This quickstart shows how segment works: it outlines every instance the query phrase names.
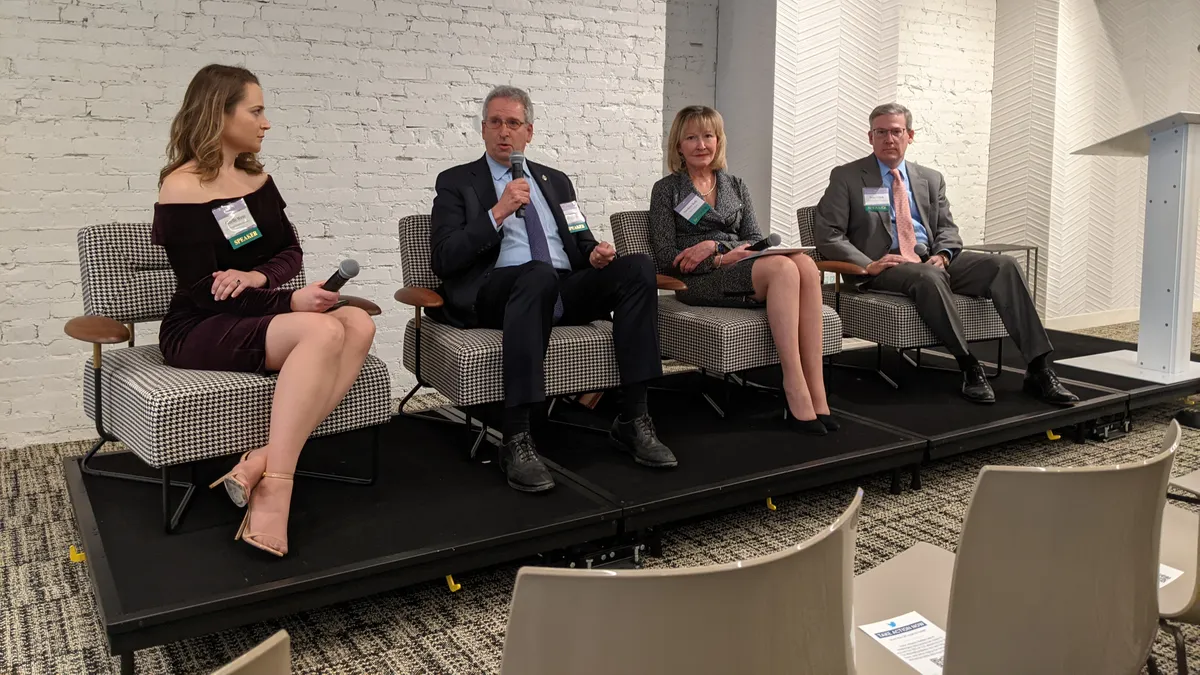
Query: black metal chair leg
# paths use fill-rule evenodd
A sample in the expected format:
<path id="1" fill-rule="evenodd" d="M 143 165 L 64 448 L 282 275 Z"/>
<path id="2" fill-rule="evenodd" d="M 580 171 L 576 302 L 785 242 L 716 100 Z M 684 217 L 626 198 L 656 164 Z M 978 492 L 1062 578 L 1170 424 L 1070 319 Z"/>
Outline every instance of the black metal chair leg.
<path id="1" fill-rule="evenodd" d="M 168 467 L 161 467 L 161 477 L 154 477 L 115 471 L 96 469 L 90 465 L 90 461 L 105 443 L 117 440 L 107 436 L 99 440 L 80 461 L 81 472 L 89 475 L 163 486 L 163 518 L 165 530 L 170 533 L 176 529 L 188 507 L 196 486 L 194 482 L 170 480 Z M 180 488 L 185 490 L 184 495 L 175 510 L 174 515 L 170 512 L 169 488 Z"/>
<path id="2" fill-rule="evenodd" d="M 1170 623 L 1165 619 L 1160 619 L 1159 623 L 1161 628 L 1172 635 L 1174 642 L 1176 654 L 1177 670 L 1180 675 L 1188 675 L 1189 671 L 1187 660 L 1186 642 L 1181 629 L 1178 625 Z"/>
<path id="3" fill-rule="evenodd" d="M 164 531 L 169 534 L 177 528 L 185 511 L 189 505 L 196 488 L 194 480 L 194 465 L 189 465 L 188 468 L 191 479 L 187 484 L 186 491 L 174 513 L 171 513 L 171 507 L 170 490 L 173 484 L 170 478 L 170 471 L 171 467 L 167 466 L 162 467 L 162 496 Z"/>
<path id="4" fill-rule="evenodd" d="M 1150 656 L 1147 661 L 1148 671 L 1149 675 L 1161 675 L 1161 674 L 1157 666 L 1157 663 L 1154 656 Z"/>
<path id="5" fill-rule="evenodd" d="M 1003 350 L 1004 338 L 997 339 L 997 353 L 995 373 L 990 376 L 990 378 L 999 378 L 1003 373 Z"/>

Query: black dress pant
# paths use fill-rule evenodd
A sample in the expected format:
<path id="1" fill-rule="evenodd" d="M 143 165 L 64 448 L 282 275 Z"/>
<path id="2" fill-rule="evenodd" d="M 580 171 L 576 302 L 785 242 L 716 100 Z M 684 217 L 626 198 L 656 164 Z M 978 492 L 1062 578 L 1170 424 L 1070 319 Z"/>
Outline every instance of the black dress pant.
<path id="1" fill-rule="evenodd" d="M 1052 347 L 1016 261 L 1010 256 L 961 251 L 945 269 L 922 263 L 905 263 L 886 269 L 876 276 L 864 278 L 863 289 L 898 293 L 908 296 L 916 304 L 918 313 L 931 330 L 953 355 L 960 357 L 970 354 L 963 324 L 954 304 L 953 294 L 990 298 L 1006 329 L 1027 362 L 1051 352 Z"/>
<path id="2" fill-rule="evenodd" d="M 555 301 L 561 294 L 563 313 L 557 325 L 582 325 L 598 319 L 612 319 L 615 349 L 622 384 L 633 384 L 660 377 L 662 373 L 658 336 L 658 306 L 656 276 L 653 263 L 647 255 L 619 256 L 602 269 L 589 268 L 576 271 L 556 270 L 547 263 L 532 261 L 518 266 L 494 268 L 479 292 L 475 308 L 480 327 L 503 329 L 503 372 L 506 407 L 542 402 L 546 399 L 544 361 L 551 333 Z M 590 364 L 582 363 L 576 367 L 588 368 Z"/>

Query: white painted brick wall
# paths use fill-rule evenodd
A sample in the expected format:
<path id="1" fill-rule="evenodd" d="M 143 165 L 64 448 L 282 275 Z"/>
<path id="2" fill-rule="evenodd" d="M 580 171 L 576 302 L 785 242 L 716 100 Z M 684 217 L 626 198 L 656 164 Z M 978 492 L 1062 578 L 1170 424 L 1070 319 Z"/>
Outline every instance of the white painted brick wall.
<path id="1" fill-rule="evenodd" d="M 665 44 L 665 63 L 662 106 L 663 116 L 663 141 L 665 145 L 675 113 L 689 105 L 715 105 L 715 81 L 717 50 L 718 0 L 667 0 Z M 666 168 L 665 148 L 663 168 L 665 174 Z"/>
<path id="2" fill-rule="evenodd" d="M 913 112 L 916 141 L 907 152 L 910 159 L 937 169 L 945 176 L 949 202 L 965 243 L 983 243 L 990 130 L 996 0 L 901 0 L 898 100 Z"/>
<path id="3" fill-rule="evenodd" d="M 82 414 L 80 371 L 91 349 L 64 336 L 64 321 L 82 312 L 74 232 L 87 223 L 150 220 L 169 126 L 189 79 L 203 64 L 218 62 L 247 66 L 263 80 L 272 128 L 262 156 L 279 185 L 304 242 L 309 278 L 324 278 L 342 256 L 353 256 L 365 265 L 352 290 L 382 305 L 375 351 L 392 369 L 394 395 L 410 387 L 411 378 L 400 369 L 402 330 L 411 313 L 390 298 L 401 282 L 395 225 L 401 216 L 429 210 L 435 173 L 481 155 L 478 106 L 491 85 L 511 82 L 530 90 L 538 116 L 531 156 L 573 175 L 585 214 L 606 238 L 609 212 L 647 206 L 651 184 L 660 176 L 666 3 L 660 0 L 581 0 L 569 3 L 528 0 L 285 0 L 271 3 L 198 0 L 4 0 L 0 2 L 0 276 L 6 292 L 0 306 L 0 448 L 89 436 L 91 424 Z M 154 342 L 158 327 L 139 326 L 138 342 Z"/>

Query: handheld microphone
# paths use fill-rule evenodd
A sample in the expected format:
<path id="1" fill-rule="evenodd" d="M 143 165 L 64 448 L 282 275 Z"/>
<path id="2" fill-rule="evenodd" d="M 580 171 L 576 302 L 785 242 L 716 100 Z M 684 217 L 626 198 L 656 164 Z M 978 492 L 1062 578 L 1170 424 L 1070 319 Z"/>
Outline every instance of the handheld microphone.
<path id="1" fill-rule="evenodd" d="M 522 153 L 514 152 L 510 154 L 511 171 L 513 180 L 524 178 L 525 174 L 524 169 L 525 159 Z M 523 205 L 517 209 L 516 216 L 523 219 L 525 216 L 525 206 Z"/>
<path id="2" fill-rule="evenodd" d="M 780 234 L 772 233 L 763 239 L 749 246 L 747 250 L 752 251 L 761 251 L 773 246 L 778 246 L 781 242 Z"/>
<path id="3" fill-rule="evenodd" d="M 914 253 L 923 261 L 929 258 L 929 250 L 927 246 L 923 243 L 917 242 L 914 247 Z"/>
<path id="4" fill-rule="evenodd" d="M 322 288 L 327 291 L 336 292 L 348 281 L 356 276 L 360 270 L 359 264 L 354 259 L 345 259 L 339 264 L 338 268 L 323 285 Z"/>

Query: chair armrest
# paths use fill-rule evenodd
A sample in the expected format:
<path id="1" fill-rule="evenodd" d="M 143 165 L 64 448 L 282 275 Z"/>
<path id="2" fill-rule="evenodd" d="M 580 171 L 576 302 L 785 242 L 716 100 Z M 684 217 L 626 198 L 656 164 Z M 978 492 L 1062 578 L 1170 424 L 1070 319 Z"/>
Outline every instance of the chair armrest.
<path id="1" fill-rule="evenodd" d="M 441 307 L 444 301 L 440 295 L 429 289 L 418 287 L 405 287 L 398 290 L 394 296 L 395 300 L 414 307 L 430 308 L 435 307 Z"/>
<path id="2" fill-rule="evenodd" d="M 130 332 L 126 326 L 115 320 L 104 316 L 94 315 L 76 317 L 68 321 L 64 328 L 65 333 L 74 339 L 95 344 L 114 344 L 126 342 L 130 339 Z"/>
<path id="3" fill-rule="evenodd" d="M 657 274 L 656 277 L 658 289 L 663 290 L 679 291 L 687 289 L 686 283 L 676 278 L 667 275 Z"/>
<path id="4" fill-rule="evenodd" d="M 820 261 L 816 263 L 818 270 L 825 272 L 830 272 L 840 274 L 861 276 L 868 274 L 865 269 L 857 265 L 851 263 L 838 261 Z"/>
<path id="5" fill-rule="evenodd" d="M 345 300 L 347 305 L 363 309 L 369 316 L 377 316 L 381 314 L 382 310 L 376 303 L 361 297 L 346 295 L 341 295 L 340 299 Z"/>

